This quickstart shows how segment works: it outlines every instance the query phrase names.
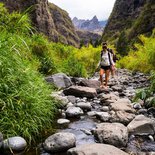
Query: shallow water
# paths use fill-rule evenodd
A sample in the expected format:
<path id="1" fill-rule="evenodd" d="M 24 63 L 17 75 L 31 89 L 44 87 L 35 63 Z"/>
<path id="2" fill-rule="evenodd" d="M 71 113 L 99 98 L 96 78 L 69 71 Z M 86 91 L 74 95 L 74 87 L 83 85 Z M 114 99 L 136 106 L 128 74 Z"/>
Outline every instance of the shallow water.
<path id="1" fill-rule="evenodd" d="M 80 145 L 85 144 L 95 143 L 94 136 L 91 134 L 90 136 L 91 130 L 92 130 L 96 127 L 96 123 L 94 123 L 98 120 L 88 118 L 87 116 L 82 116 L 82 118 L 78 120 L 76 119 L 72 120 L 72 122 L 65 128 L 61 126 L 57 126 L 60 128 L 56 130 L 58 131 L 56 132 L 68 132 L 73 133 L 76 137 L 76 146 Z M 25 155 L 39 155 L 45 152 L 40 151 L 40 149 L 35 148 L 31 148 L 29 151 L 24 154 Z M 56 153 L 58 154 L 53 154 L 56 155 L 64 155 L 67 153 Z M 50 135 L 50 134 L 51 133 L 47 134 Z"/>

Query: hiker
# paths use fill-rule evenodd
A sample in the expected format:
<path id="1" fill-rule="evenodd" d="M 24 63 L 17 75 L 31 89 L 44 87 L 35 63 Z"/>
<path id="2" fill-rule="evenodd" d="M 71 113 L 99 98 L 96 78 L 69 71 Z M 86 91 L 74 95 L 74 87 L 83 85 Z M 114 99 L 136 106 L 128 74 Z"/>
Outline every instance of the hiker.
<path id="1" fill-rule="evenodd" d="M 113 61 L 114 63 L 115 64 L 118 59 L 116 56 L 116 55 L 112 49 L 108 48 L 107 48 L 108 52 L 110 52 L 112 56 Z M 111 67 L 110 70 L 112 77 L 114 77 L 116 68 L 115 67 Z M 104 42 L 103 41 L 102 46 L 106 45 L 107 47 L 107 44 L 108 43 Z M 114 65 L 114 66 L 115 66 L 116 65 Z"/>
<path id="2" fill-rule="evenodd" d="M 103 44 L 101 53 L 100 68 L 100 80 L 101 84 L 100 86 L 101 88 L 105 88 L 106 90 L 108 83 L 110 71 L 110 68 L 113 68 L 114 66 L 114 64 L 111 53 L 109 52 L 108 51 L 107 45 Z M 103 83 L 103 74 L 105 74 L 105 86 Z"/>

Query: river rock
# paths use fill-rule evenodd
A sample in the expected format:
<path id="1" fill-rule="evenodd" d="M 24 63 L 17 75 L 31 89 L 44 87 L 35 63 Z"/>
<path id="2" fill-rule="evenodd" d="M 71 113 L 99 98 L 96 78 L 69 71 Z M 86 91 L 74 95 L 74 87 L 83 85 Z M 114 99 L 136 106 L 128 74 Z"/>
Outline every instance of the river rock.
<path id="1" fill-rule="evenodd" d="M 111 145 L 103 144 L 86 144 L 84 145 L 83 145 L 70 149 L 67 151 L 67 155 L 128 155 L 127 153 Z"/>
<path id="2" fill-rule="evenodd" d="M 65 95 L 72 95 L 78 97 L 82 97 L 93 98 L 97 96 L 97 93 L 95 88 L 86 87 L 78 86 L 72 86 L 68 88 L 63 91 Z"/>
<path id="3" fill-rule="evenodd" d="M 77 100 L 75 96 L 69 95 L 68 97 L 67 95 L 67 99 L 70 100 L 68 101 L 74 104 L 75 102 L 76 104 L 76 100 Z"/>
<path id="4" fill-rule="evenodd" d="M 123 90 L 124 89 L 120 86 L 113 86 L 111 87 L 113 90 L 114 91 L 122 92 Z"/>
<path id="5" fill-rule="evenodd" d="M 62 96 L 58 93 L 56 92 L 54 92 L 50 95 L 53 97 L 57 100 L 63 105 L 61 106 L 66 106 L 69 102 L 69 101 L 66 96 Z"/>
<path id="6" fill-rule="evenodd" d="M 17 136 L 15 137 L 11 137 L 7 139 L 2 142 L 2 148 L 5 150 L 10 150 L 10 149 L 17 152 L 23 151 L 27 146 L 27 143 L 25 139 L 21 137 Z"/>
<path id="7" fill-rule="evenodd" d="M 100 82 L 97 80 L 96 80 L 82 79 L 79 84 L 81 86 L 89 87 L 94 88 L 99 88 L 100 86 Z"/>
<path id="8" fill-rule="evenodd" d="M 118 96 L 113 93 L 109 93 L 111 94 L 103 94 L 100 100 L 101 104 L 105 106 L 109 105 L 111 103 L 115 102 L 120 98 Z"/>
<path id="9" fill-rule="evenodd" d="M 146 117 L 143 115 L 139 115 L 137 116 L 136 116 L 134 120 L 129 123 L 127 127 L 130 134 L 139 135 L 154 135 L 155 131 L 155 121 L 151 119 Z"/>
<path id="10" fill-rule="evenodd" d="M 99 109 L 104 112 L 105 112 L 109 111 L 109 107 L 108 106 L 104 106 Z"/>
<path id="11" fill-rule="evenodd" d="M 65 151 L 75 146 L 76 140 L 75 135 L 71 133 L 61 132 L 54 134 L 47 138 L 43 144 L 43 146 L 45 150 L 45 151 L 50 152 L 52 153 Z"/>
<path id="12" fill-rule="evenodd" d="M 110 104 L 110 109 L 114 111 L 124 111 L 130 113 L 135 113 L 135 109 L 132 107 L 131 102 L 129 99 L 120 99 L 115 102 Z"/>
<path id="13" fill-rule="evenodd" d="M 124 111 L 117 111 L 111 115 L 110 123 L 111 122 L 117 122 L 121 123 L 125 125 L 127 125 L 134 119 L 136 115 L 131 113 L 128 113 Z"/>
<path id="14" fill-rule="evenodd" d="M 77 107 L 68 107 L 66 111 L 66 116 L 69 117 L 78 117 L 83 114 L 83 110 L 81 108 Z"/>
<path id="15" fill-rule="evenodd" d="M 91 106 L 90 102 L 79 102 L 75 105 L 78 107 L 79 107 L 84 110 L 90 111 L 92 107 Z"/>
<path id="16" fill-rule="evenodd" d="M 98 139 L 100 143 L 105 143 L 113 145 L 117 147 L 122 147 L 126 146 L 126 145 L 128 141 L 128 133 L 127 129 L 123 124 L 117 123 L 101 123 L 100 125 L 99 123 L 94 131 L 94 134 L 97 139 Z"/>
<path id="17" fill-rule="evenodd" d="M 100 119 L 101 121 L 105 122 L 109 121 L 111 117 L 109 113 L 107 112 L 96 112 L 96 117 Z"/>
<path id="18" fill-rule="evenodd" d="M 70 122 L 70 120 L 66 119 L 59 119 L 58 118 L 57 123 L 61 125 L 64 124 L 69 124 Z"/>
<path id="19" fill-rule="evenodd" d="M 63 73 L 58 73 L 56 74 L 55 74 L 51 76 L 46 77 L 45 79 L 48 83 L 52 83 L 53 84 L 58 88 L 60 89 L 67 88 L 72 85 L 71 79 L 65 74 Z"/>
<path id="20" fill-rule="evenodd" d="M 96 111 L 89 111 L 91 112 L 87 112 L 87 115 L 91 117 L 97 116 L 96 115 Z"/>

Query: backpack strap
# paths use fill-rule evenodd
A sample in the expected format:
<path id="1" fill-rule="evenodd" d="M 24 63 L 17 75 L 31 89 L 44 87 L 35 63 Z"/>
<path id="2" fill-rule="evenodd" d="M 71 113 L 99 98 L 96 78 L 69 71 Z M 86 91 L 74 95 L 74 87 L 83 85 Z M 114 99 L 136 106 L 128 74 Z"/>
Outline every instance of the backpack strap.
<path id="1" fill-rule="evenodd" d="M 112 63 L 110 58 L 110 54 L 108 50 L 108 54 L 110 65 L 111 67 Z"/>

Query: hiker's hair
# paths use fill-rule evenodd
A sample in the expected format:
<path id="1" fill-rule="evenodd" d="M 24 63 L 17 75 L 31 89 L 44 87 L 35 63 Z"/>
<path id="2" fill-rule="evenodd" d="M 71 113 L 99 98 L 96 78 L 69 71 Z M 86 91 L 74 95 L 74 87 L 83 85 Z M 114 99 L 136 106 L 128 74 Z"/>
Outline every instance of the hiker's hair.
<path id="1" fill-rule="evenodd" d="M 104 45 L 101 47 L 107 49 L 107 47 L 108 46 Z"/>
<path id="2" fill-rule="evenodd" d="M 107 42 L 103 42 L 102 45 L 103 46 L 105 46 L 106 45 L 107 47 Z"/>

